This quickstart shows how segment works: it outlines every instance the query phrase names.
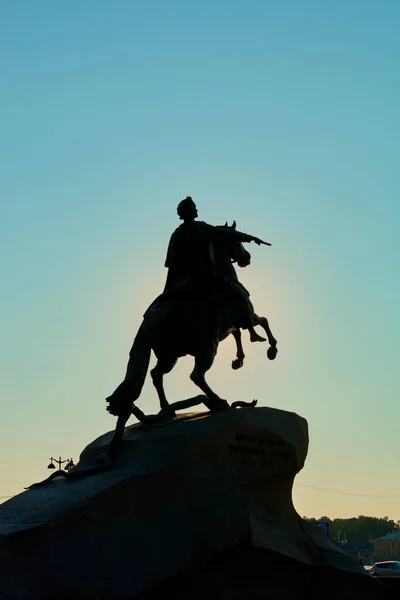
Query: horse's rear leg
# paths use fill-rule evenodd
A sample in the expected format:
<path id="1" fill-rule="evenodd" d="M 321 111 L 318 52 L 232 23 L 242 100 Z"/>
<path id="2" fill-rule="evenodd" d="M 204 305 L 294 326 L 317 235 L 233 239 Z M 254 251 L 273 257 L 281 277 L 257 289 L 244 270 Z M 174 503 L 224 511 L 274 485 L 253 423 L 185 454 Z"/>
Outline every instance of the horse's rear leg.
<path id="1" fill-rule="evenodd" d="M 245 356 L 242 344 L 241 337 L 241 332 L 239 328 L 236 328 L 232 333 L 236 343 L 237 352 L 236 355 L 236 360 L 232 360 L 232 369 L 236 370 L 242 367 L 243 365 L 244 360 Z"/>
<path id="2" fill-rule="evenodd" d="M 212 347 L 195 355 L 195 364 L 194 369 L 189 377 L 203 392 L 207 397 L 210 402 L 205 405 L 211 410 L 220 410 L 229 408 L 229 404 L 224 400 L 222 399 L 210 388 L 205 379 L 205 374 L 211 367 L 214 361 L 216 355 L 217 347 Z"/>
<path id="3" fill-rule="evenodd" d="M 166 358 L 164 357 L 160 359 L 159 358 L 156 365 L 150 372 L 154 386 L 156 388 L 160 403 L 160 407 L 161 409 L 165 408 L 169 406 L 165 393 L 163 385 L 163 376 L 171 371 L 177 362 L 177 358 Z"/>

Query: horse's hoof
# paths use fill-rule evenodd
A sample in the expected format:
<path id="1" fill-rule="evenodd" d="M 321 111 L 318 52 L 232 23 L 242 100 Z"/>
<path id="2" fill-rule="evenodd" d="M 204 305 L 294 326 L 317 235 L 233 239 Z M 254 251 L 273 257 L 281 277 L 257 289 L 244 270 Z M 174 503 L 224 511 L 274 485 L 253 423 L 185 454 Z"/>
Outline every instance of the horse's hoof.
<path id="1" fill-rule="evenodd" d="M 229 404 L 226 400 L 220 399 L 219 400 L 209 404 L 208 409 L 209 407 L 210 412 L 217 412 L 226 410 L 230 408 Z"/>
<path id="2" fill-rule="evenodd" d="M 233 370 L 237 370 L 243 366 L 243 360 L 237 359 L 236 359 L 232 361 L 232 365 L 231 365 Z"/>
<path id="3" fill-rule="evenodd" d="M 162 408 L 156 416 L 161 419 L 171 419 L 176 417 L 176 413 L 174 409 L 170 406 L 169 406 Z"/>
<path id="4" fill-rule="evenodd" d="M 267 356 L 269 360 L 273 360 L 275 359 L 278 352 L 278 350 L 276 346 L 270 346 L 267 351 Z"/>

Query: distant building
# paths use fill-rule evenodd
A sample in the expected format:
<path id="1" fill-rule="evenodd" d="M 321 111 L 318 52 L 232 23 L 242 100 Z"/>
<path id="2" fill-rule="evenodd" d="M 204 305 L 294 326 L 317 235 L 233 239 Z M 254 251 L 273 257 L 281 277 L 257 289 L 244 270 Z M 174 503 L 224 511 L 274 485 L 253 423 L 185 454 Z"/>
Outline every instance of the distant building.
<path id="1" fill-rule="evenodd" d="M 400 532 L 393 532 L 375 540 L 374 543 L 374 558 L 375 562 L 387 560 L 400 560 Z"/>

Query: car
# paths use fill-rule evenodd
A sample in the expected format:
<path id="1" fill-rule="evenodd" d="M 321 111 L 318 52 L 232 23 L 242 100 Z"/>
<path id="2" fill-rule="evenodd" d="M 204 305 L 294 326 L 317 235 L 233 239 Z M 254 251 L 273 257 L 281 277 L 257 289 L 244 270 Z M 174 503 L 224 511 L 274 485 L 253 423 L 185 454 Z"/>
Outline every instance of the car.
<path id="1" fill-rule="evenodd" d="M 374 564 L 370 570 L 370 574 L 374 576 L 389 576 L 393 577 L 396 576 L 400 577 L 400 561 L 381 561 L 383 562 L 378 562 Z"/>

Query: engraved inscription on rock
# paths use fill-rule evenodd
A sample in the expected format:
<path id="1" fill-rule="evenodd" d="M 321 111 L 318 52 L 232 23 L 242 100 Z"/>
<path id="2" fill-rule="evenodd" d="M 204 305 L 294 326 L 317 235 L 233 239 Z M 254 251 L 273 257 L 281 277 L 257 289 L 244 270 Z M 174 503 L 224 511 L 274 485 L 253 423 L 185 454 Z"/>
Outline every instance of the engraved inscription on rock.
<path id="1" fill-rule="evenodd" d="M 240 477 L 255 479 L 262 479 L 275 475 L 293 471 L 293 465 L 296 459 L 292 446 L 278 436 L 272 434 L 268 435 L 264 431 L 259 434 L 248 434 L 243 431 L 239 431 L 229 438 L 228 449 L 231 461 L 235 466 Z"/>

